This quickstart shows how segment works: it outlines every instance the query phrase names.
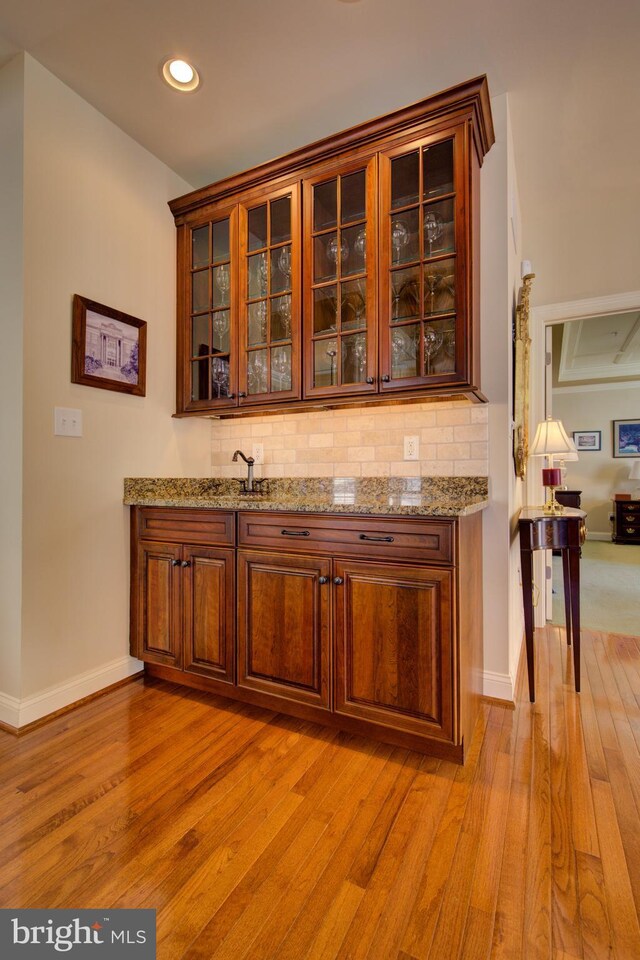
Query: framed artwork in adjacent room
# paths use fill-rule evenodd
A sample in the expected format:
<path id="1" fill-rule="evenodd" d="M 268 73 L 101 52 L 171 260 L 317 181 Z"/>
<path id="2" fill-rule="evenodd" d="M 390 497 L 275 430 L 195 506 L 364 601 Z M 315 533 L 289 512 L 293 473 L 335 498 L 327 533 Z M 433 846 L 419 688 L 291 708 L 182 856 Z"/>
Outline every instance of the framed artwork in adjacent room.
<path id="1" fill-rule="evenodd" d="M 578 452 L 595 452 L 601 450 L 601 431 L 597 430 L 585 430 L 581 431 L 574 431 L 572 436 Z"/>
<path id="2" fill-rule="evenodd" d="M 76 294 L 73 300 L 72 363 L 71 380 L 75 383 L 141 396 L 145 396 L 146 382 L 146 322 L 130 315 Z"/>
<path id="3" fill-rule="evenodd" d="M 640 455 L 640 419 L 629 419 L 625 420 L 613 420 L 613 456 L 617 458 L 638 458 Z"/>

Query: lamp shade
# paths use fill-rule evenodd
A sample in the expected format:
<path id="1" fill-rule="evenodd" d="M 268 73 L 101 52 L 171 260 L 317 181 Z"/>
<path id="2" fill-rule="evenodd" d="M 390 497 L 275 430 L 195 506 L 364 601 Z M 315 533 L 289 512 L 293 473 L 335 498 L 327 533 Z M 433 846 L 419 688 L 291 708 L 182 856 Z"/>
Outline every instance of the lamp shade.
<path id="1" fill-rule="evenodd" d="M 579 456 L 574 441 L 570 438 L 568 438 L 571 449 L 569 452 L 560 454 L 555 456 L 555 459 L 564 463 L 572 461 L 579 461 Z"/>
<path id="2" fill-rule="evenodd" d="M 640 460 L 634 460 L 631 466 L 629 474 L 629 478 L 639 480 L 640 478 Z"/>
<path id="3" fill-rule="evenodd" d="M 568 454 L 572 453 L 572 442 L 568 436 L 560 420 L 555 420 L 550 417 L 539 423 L 536 432 L 530 452 L 530 456 L 564 456 L 565 459 L 569 459 Z"/>

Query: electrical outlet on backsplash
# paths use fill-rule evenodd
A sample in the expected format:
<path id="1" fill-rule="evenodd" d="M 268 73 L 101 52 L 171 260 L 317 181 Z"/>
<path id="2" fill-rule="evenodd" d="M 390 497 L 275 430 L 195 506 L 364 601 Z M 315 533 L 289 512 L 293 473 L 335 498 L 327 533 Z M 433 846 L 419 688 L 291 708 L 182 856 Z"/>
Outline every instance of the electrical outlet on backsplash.
<path id="1" fill-rule="evenodd" d="M 338 409 L 233 420 L 212 421 L 212 476 L 235 477 L 238 469 L 231 461 L 232 453 L 239 448 L 249 451 L 261 446 L 263 454 L 260 476 L 267 477 L 488 476 L 488 404 L 476 404 L 463 400 L 351 409 Z M 419 455 L 417 460 L 404 460 L 404 438 L 407 434 L 418 438 Z"/>

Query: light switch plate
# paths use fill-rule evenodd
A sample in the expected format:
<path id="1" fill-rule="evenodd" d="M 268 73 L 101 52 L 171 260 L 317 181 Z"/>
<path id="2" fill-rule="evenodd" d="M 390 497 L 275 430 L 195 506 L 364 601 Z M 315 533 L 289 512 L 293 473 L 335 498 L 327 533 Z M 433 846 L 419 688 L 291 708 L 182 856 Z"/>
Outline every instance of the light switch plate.
<path id="1" fill-rule="evenodd" d="M 70 408 L 54 407 L 54 435 L 73 437 L 82 437 L 82 411 L 74 408 Z"/>

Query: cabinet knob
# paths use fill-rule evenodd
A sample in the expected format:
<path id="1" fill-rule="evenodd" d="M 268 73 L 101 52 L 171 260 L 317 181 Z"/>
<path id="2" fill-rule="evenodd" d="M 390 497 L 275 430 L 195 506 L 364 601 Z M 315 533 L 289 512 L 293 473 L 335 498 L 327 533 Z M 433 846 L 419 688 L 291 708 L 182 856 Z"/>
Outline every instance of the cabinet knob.
<path id="1" fill-rule="evenodd" d="M 337 585 L 341 585 L 343 582 L 343 578 L 339 577 L 335 577 L 333 581 L 334 584 Z"/>
<path id="2" fill-rule="evenodd" d="M 176 567 L 180 566 L 180 560 L 175 559 L 171 561 L 171 565 L 174 567 Z"/>
<path id="3" fill-rule="evenodd" d="M 369 384 L 373 384 L 374 382 L 374 378 L 370 376 L 369 375 L 366 379 L 366 383 Z"/>
<path id="4" fill-rule="evenodd" d="M 239 391 L 238 396 L 240 398 L 246 398 L 247 394 L 245 391 Z"/>
<path id="5" fill-rule="evenodd" d="M 328 583 L 329 578 L 325 576 L 320 576 L 318 580 L 319 584 L 323 585 L 327 583 Z"/>
<path id="6" fill-rule="evenodd" d="M 181 567 L 183 568 L 187 568 L 191 566 L 191 561 L 190 561 L 185 560 L 181 562 Z"/>
<path id="7" fill-rule="evenodd" d="M 227 396 L 227 398 L 231 400 L 234 399 L 235 399 L 235 393 L 228 393 Z"/>
<path id="8" fill-rule="evenodd" d="M 386 383 L 390 381 L 390 376 L 387 374 L 383 374 L 381 377 L 381 381 Z"/>

